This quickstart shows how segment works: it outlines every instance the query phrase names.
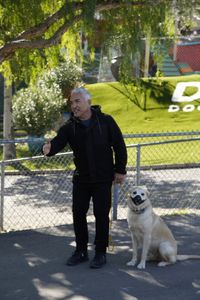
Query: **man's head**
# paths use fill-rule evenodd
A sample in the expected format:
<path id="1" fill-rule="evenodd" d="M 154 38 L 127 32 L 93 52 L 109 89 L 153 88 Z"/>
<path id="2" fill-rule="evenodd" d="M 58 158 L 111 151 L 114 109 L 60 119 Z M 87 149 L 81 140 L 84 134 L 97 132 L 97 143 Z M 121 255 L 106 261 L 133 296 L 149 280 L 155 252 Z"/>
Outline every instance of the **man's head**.
<path id="1" fill-rule="evenodd" d="M 90 118 L 91 116 L 91 96 L 88 91 L 84 88 L 76 88 L 72 90 L 69 104 L 70 102 L 71 109 L 75 117 L 79 118 L 81 120 L 86 120 Z"/>

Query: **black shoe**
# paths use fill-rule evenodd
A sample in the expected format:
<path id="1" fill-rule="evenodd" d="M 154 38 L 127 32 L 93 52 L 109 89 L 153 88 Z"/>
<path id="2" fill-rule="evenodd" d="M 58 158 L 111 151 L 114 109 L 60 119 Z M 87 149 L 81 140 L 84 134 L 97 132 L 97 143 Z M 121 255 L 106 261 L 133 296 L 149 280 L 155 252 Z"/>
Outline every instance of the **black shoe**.
<path id="1" fill-rule="evenodd" d="M 70 266 L 74 266 L 86 261 L 88 261 L 88 254 L 87 252 L 79 251 L 76 250 L 68 260 L 67 259 L 66 265 Z"/>
<path id="2" fill-rule="evenodd" d="M 97 252 L 96 253 L 93 259 L 90 264 L 90 268 L 96 269 L 101 268 L 105 263 L 106 265 L 106 255 L 105 253 Z"/>

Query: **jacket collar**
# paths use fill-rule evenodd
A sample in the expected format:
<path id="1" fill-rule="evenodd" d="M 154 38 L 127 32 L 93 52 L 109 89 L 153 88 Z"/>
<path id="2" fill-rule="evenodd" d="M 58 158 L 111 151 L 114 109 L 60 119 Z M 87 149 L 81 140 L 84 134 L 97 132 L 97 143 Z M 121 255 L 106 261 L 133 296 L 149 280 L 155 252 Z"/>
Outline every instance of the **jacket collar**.
<path id="1" fill-rule="evenodd" d="M 92 114 L 91 119 L 95 120 L 97 117 L 98 119 L 97 115 L 101 113 L 101 106 L 99 105 L 92 105 L 91 108 Z M 80 119 L 75 117 L 72 111 L 71 114 L 70 119 L 75 122 L 77 123 L 81 123 L 81 120 Z"/>

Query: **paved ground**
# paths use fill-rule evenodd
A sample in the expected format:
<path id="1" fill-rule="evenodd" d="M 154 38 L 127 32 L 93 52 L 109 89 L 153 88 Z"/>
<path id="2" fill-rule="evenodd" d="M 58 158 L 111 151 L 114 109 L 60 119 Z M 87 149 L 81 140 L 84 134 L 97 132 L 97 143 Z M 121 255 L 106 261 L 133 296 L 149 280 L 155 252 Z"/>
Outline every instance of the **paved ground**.
<path id="1" fill-rule="evenodd" d="M 126 266 L 126 262 L 130 259 L 131 255 L 130 248 L 130 236 L 125 220 L 113 222 L 112 229 L 112 239 L 115 245 L 114 251 L 107 254 L 108 262 L 106 266 L 99 270 L 93 270 L 88 267 L 88 262 L 75 267 L 69 267 L 65 266 L 66 258 L 70 255 L 73 250 L 73 231 L 71 225 L 57 227 L 43 230 L 27 231 L 4 234 L 0 234 L 0 300 L 112 300 L 131 300 L 135 299 L 142 300 L 193 300 L 200 299 L 200 261 L 191 261 L 179 262 L 174 265 L 163 268 L 157 267 L 155 263 L 148 263 L 146 269 L 142 271 L 135 268 Z M 174 234 L 179 243 L 179 253 L 196 254 L 200 254 L 200 217 L 194 216 L 177 216 L 166 219 Z M 94 223 L 90 223 L 89 226 L 91 235 L 90 236 L 92 243 Z M 93 255 L 92 245 L 89 251 L 91 259 Z"/>

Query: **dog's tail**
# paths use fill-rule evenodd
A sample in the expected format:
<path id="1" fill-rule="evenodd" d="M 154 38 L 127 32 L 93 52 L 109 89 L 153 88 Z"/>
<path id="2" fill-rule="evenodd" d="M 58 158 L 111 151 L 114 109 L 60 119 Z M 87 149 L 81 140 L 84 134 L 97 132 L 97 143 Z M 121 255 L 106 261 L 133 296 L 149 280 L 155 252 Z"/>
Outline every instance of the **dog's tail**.
<path id="1" fill-rule="evenodd" d="M 177 259 L 178 261 L 191 260 L 189 259 L 193 260 L 198 259 L 200 260 L 200 255 L 177 255 Z"/>

